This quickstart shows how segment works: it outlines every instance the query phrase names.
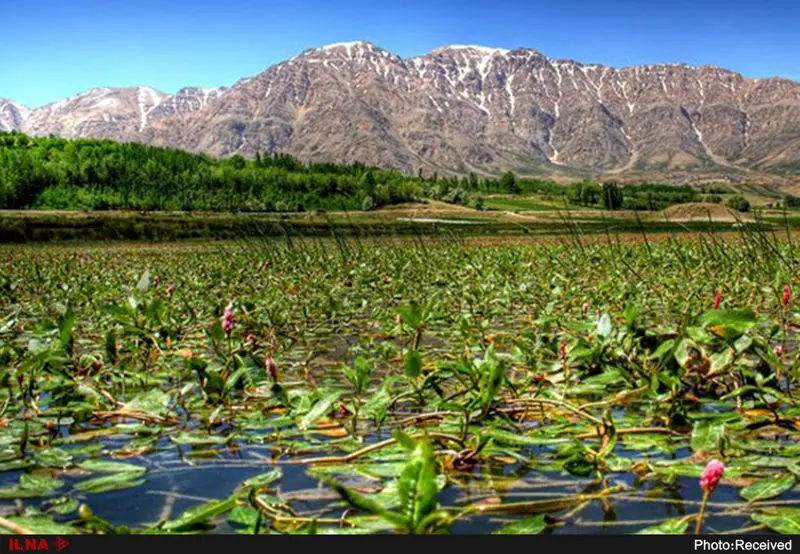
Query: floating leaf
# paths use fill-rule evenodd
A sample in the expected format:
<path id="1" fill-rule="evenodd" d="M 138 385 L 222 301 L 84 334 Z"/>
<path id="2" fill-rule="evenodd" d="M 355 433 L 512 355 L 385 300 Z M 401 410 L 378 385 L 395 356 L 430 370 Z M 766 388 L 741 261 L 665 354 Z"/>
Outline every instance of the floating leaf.
<path id="1" fill-rule="evenodd" d="M 46 476 L 33 474 L 24 474 L 20 476 L 20 486 L 25 489 L 39 491 L 52 492 L 64 486 L 65 482 L 62 480 Z"/>
<path id="2" fill-rule="evenodd" d="M 176 444 L 183 445 L 219 445 L 226 444 L 235 438 L 234 436 L 218 436 L 210 435 L 200 432 L 181 432 L 169 437 L 170 441 Z"/>
<path id="3" fill-rule="evenodd" d="M 75 534 L 76 530 L 72 526 L 65 524 L 55 522 L 50 516 L 42 515 L 19 517 L 8 517 L 9 521 L 36 534 L 51 535 L 62 535 Z"/>
<path id="4" fill-rule="evenodd" d="M 170 395 L 165 392 L 158 389 L 154 389 L 139 394 L 123 405 L 123 411 L 138 412 L 161 416 L 165 415 L 170 401 Z"/>
<path id="5" fill-rule="evenodd" d="M 230 510 L 227 517 L 228 524 L 239 533 L 246 534 L 253 534 L 259 517 L 259 513 L 256 509 L 238 506 Z"/>
<path id="6" fill-rule="evenodd" d="M 43 451 L 37 452 L 34 456 L 35 463 L 41 467 L 64 469 L 71 465 L 73 458 L 68 452 L 57 448 L 50 448 Z"/>
<path id="7" fill-rule="evenodd" d="M 770 529 L 778 533 L 795 535 L 800 533 L 800 509 L 793 508 L 775 507 L 763 512 L 751 514 L 751 517 L 755 522 L 767 525 Z"/>
<path id="8" fill-rule="evenodd" d="M 133 464 L 121 462 L 102 460 L 93 460 L 89 459 L 79 463 L 78 466 L 82 469 L 103 473 L 136 472 L 145 472 L 146 468 Z"/>
<path id="9" fill-rule="evenodd" d="M 180 531 L 189 529 L 231 510 L 236 506 L 236 499 L 232 497 L 227 499 L 218 501 L 209 501 L 186 511 L 175 520 L 165 523 L 161 528 L 166 531 Z"/>
<path id="10" fill-rule="evenodd" d="M 487 431 L 486 435 L 492 438 L 499 443 L 511 445 L 528 446 L 536 446 L 561 444 L 570 442 L 569 438 L 553 438 L 518 434 L 494 428 Z"/>
<path id="11" fill-rule="evenodd" d="M 57 514 L 64 515 L 74 512 L 79 509 L 79 502 L 77 499 L 69 497 L 60 497 L 49 501 L 51 510 Z"/>
<path id="12" fill-rule="evenodd" d="M 696 452 L 716 452 L 720 450 L 725 433 L 725 427 L 724 423 L 711 422 L 706 420 L 696 422 L 692 431 L 691 442 L 692 450 Z"/>
<path id="13" fill-rule="evenodd" d="M 144 483 L 145 479 L 140 479 L 145 472 L 144 467 L 142 471 L 132 472 L 124 472 L 116 473 L 79 482 L 74 485 L 74 489 L 82 492 L 97 493 L 136 487 Z"/>
<path id="14" fill-rule="evenodd" d="M 493 532 L 493 534 L 520 535 L 526 535 L 539 534 L 546 529 L 548 525 L 545 520 L 546 516 L 543 514 L 535 516 L 522 519 L 522 520 L 507 524 Z"/>
<path id="15" fill-rule="evenodd" d="M 247 480 L 243 484 L 244 486 L 260 488 L 264 487 L 282 478 L 283 474 L 283 470 L 280 468 L 276 468 L 268 472 L 258 475 Z"/>
<path id="16" fill-rule="evenodd" d="M 765 478 L 755 483 L 740 490 L 740 495 L 745 499 L 752 502 L 772 498 L 778 496 L 794 487 L 796 480 L 794 475 L 790 474 L 777 474 Z"/>

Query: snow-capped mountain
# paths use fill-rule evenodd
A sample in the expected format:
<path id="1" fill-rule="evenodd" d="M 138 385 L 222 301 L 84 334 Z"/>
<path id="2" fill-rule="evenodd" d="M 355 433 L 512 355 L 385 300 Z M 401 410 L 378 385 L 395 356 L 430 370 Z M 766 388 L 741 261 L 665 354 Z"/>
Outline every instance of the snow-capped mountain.
<path id="1" fill-rule="evenodd" d="M 0 98 L 0 131 L 11 131 L 20 129 L 24 121 L 30 114 L 30 110 L 26 107 L 6 99 Z"/>
<path id="2" fill-rule="evenodd" d="M 506 170 L 556 172 L 573 168 L 614 173 L 654 169 L 704 169 L 788 171 L 800 170 L 800 83 L 781 78 L 751 79 L 721 68 L 667 64 L 620 68 L 549 58 L 534 49 L 509 50 L 476 46 L 446 46 L 419 57 L 403 58 L 367 42 L 349 42 L 313 48 L 225 89 L 186 88 L 171 96 L 145 87 L 122 89 L 99 89 L 35 110 L 13 125 L 28 133 L 107 137 L 152 143 L 221 155 L 253 155 L 259 151 L 286 151 L 305 159 L 362 162 L 413 171 L 419 168 L 457 172 L 496 172 Z"/>

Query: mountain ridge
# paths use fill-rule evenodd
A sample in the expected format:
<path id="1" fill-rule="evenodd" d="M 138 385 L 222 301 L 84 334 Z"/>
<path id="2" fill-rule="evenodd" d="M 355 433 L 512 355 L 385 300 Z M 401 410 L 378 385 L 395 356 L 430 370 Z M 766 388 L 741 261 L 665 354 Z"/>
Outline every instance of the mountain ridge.
<path id="1" fill-rule="evenodd" d="M 352 41 L 311 48 L 227 87 L 184 87 L 173 95 L 148 87 L 101 87 L 31 110 L 10 101 L 0 100 L 0 130 L 15 129 L 34 135 L 54 134 L 70 138 L 93 137 L 150 143 L 223 156 L 280 150 L 314 161 L 357 161 L 409 171 L 426 171 L 495 173 L 509 169 L 525 173 L 560 174 L 601 173 L 615 175 L 652 171 L 674 171 L 793 174 L 800 171 L 800 83 L 783 77 L 751 78 L 717 66 L 667 63 L 617 68 L 548 57 L 533 48 L 504 49 L 474 45 L 448 45 L 405 59 L 368 41 Z"/>

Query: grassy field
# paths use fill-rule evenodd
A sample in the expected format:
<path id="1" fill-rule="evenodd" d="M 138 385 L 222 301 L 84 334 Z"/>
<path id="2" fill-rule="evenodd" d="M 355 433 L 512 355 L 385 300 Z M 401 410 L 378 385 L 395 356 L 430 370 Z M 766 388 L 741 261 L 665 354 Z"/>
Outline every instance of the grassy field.
<path id="1" fill-rule="evenodd" d="M 501 197 L 488 197 L 484 199 L 484 205 L 486 209 L 494 210 L 523 211 L 550 211 L 568 208 L 574 210 L 579 210 L 582 208 L 575 206 L 567 206 L 563 203 L 536 197 L 525 197 L 503 196 Z"/>
<path id="2" fill-rule="evenodd" d="M 482 236 L 241 237 L 237 240 L 159 245 L 4 245 L 0 251 L 0 528 L 41 533 L 464 533 L 586 533 L 791 532 L 800 522 L 798 401 L 798 237 L 748 226 L 729 233 L 585 235 L 574 230 L 547 238 Z M 726 464 L 721 483 L 705 497 L 698 479 L 712 457 Z"/>
<path id="3" fill-rule="evenodd" d="M 757 215 L 732 213 L 724 207 L 711 204 L 695 204 L 673 207 L 664 212 L 605 211 L 596 209 L 553 207 L 547 209 L 539 201 L 487 199 L 487 203 L 498 202 L 518 202 L 516 209 L 500 209 L 497 203 L 494 210 L 479 210 L 438 202 L 406 204 L 368 212 L 246 213 L 95 211 L 0 211 L 0 243 L 14 243 L 64 241 L 79 242 L 112 240 L 158 242 L 192 239 L 210 239 L 219 240 L 265 236 L 281 237 L 302 236 L 320 237 L 452 235 L 470 236 L 616 233 L 725 231 L 734 229 L 742 222 L 765 225 L 772 229 L 800 229 L 800 211 L 761 210 Z"/>

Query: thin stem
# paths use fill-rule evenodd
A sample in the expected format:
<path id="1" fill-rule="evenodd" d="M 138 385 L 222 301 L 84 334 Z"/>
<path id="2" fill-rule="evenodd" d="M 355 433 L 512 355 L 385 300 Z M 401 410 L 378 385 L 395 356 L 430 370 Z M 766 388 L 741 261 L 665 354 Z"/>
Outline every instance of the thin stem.
<path id="1" fill-rule="evenodd" d="M 710 491 L 705 490 L 703 494 L 702 501 L 696 524 L 695 534 L 700 534 L 702 524 L 705 514 L 708 501 L 710 495 Z"/>

